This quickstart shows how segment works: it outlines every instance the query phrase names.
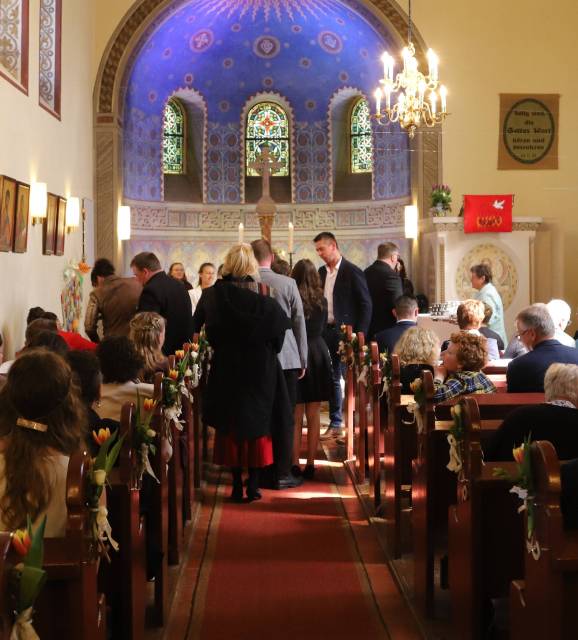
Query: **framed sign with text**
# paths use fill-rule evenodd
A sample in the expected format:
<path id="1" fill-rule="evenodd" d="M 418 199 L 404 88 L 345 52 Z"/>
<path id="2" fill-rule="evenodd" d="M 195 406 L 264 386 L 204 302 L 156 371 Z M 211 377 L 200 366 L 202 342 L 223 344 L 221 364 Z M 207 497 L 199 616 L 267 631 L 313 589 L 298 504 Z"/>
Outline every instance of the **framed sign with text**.
<path id="1" fill-rule="evenodd" d="M 558 138 L 559 94 L 500 94 L 500 130 L 498 156 L 498 170 L 549 170 L 558 169 Z"/>

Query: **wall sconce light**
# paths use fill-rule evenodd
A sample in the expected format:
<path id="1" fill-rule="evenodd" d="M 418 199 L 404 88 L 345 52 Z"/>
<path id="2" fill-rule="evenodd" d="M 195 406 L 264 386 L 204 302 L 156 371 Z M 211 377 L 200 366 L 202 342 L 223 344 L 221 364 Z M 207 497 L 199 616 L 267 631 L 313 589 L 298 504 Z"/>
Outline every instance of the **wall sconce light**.
<path id="1" fill-rule="evenodd" d="M 117 226 L 117 235 L 119 240 L 130 240 L 131 236 L 131 210 L 129 206 L 122 205 L 118 207 Z"/>
<path id="2" fill-rule="evenodd" d="M 417 206 L 413 205 L 409 205 L 404 207 L 405 235 L 406 239 L 416 239 L 418 236 L 418 211 Z"/>
<path id="3" fill-rule="evenodd" d="M 47 216 L 47 183 L 32 183 L 30 187 L 30 214 L 32 218 L 32 224 L 34 225 L 38 222 L 42 222 Z"/>
<path id="4" fill-rule="evenodd" d="M 80 224 L 80 212 L 81 214 L 80 198 L 76 197 L 69 197 L 67 201 L 66 208 L 65 224 L 67 233 L 69 233 L 74 230 L 78 228 Z"/>

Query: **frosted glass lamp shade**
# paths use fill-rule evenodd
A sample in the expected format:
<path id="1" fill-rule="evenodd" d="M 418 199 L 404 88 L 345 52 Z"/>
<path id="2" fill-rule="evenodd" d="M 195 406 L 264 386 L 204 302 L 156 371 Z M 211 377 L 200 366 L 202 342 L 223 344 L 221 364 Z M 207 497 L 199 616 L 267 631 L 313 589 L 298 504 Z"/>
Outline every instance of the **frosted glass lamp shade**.
<path id="1" fill-rule="evenodd" d="M 405 237 L 408 239 L 413 239 L 417 238 L 418 234 L 418 211 L 417 206 L 413 205 L 405 206 L 404 210 L 405 230 Z"/>
<path id="2" fill-rule="evenodd" d="M 117 225 L 117 234 L 119 240 L 129 240 L 131 236 L 131 211 L 129 206 L 121 205 L 123 206 L 119 206 L 118 212 Z"/>
<path id="3" fill-rule="evenodd" d="M 71 197 L 67 200 L 66 209 L 65 225 L 68 231 L 78 228 L 80 224 L 80 199 L 77 197 Z"/>
<path id="4" fill-rule="evenodd" d="M 33 219 L 45 219 L 47 216 L 47 183 L 32 183 L 30 187 L 30 215 Z"/>

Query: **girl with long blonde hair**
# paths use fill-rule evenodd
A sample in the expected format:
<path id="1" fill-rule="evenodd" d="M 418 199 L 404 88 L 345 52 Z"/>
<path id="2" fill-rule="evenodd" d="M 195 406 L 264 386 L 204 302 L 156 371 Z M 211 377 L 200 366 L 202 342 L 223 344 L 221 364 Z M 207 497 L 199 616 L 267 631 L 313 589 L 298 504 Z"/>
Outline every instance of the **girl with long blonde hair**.
<path id="1" fill-rule="evenodd" d="M 154 312 L 142 312 L 135 315 L 130 323 L 130 332 L 129 336 L 135 346 L 136 350 L 143 358 L 145 363 L 139 377 L 143 382 L 152 382 L 156 372 L 161 371 L 168 372 L 168 361 L 162 352 L 162 348 L 165 337 L 165 321 L 163 317 Z"/>

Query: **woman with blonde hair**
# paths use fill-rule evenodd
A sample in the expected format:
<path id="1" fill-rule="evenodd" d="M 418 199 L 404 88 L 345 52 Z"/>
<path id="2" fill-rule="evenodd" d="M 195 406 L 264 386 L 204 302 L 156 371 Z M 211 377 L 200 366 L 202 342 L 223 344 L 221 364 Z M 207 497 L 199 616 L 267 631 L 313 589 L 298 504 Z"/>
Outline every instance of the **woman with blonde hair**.
<path id="1" fill-rule="evenodd" d="M 163 317 L 155 312 L 142 312 L 135 315 L 130 323 L 130 332 L 129 336 L 135 346 L 137 352 L 141 355 L 144 360 L 144 365 L 140 373 L 139 378 L 145 382 L 153 382 L 155 373 L 160 372 L 168 373 L 168 360 L 162 352 L 162 348 L 165 337 L 165 321 Z"/>
<path id="2" fill-rule="evenodd" d="M 25 527 L 28 514 L 36 524 L 42 516 L 47 515 L 45 537 L 64 537 L 67 517 L 66 498 L 66 481 L 69 457 L 83 446 L 87 419 L 70 367 L 62 357 L 45 349 L 31 349 L 23 352 L 10 368 L 5 385 L 0 392 L 0 529 L 7 530 Z"/>
<path id="3" fill-rule="evenodd" d="M 233 480 L 232 500 L 240 502 L 243 498 L 242 468 L 248 468 L 249 474 L 246 495 L 248 501 L 259 500 L 259 470 L 273 462 L 272 429 L 291 434 L 292 426 L 291 411 L 283 374 L 277 355 L 281 348 L 290 322 L 278 302 L 268 295 L 268 287 L 257 282 L 258 266 L 250 244 L 239 244 L 232 246 L 224 260 L 223 279 L 216 282 L 214 286 L 204 290 L 195 313 L 195 326 L 205 326 L 206 334 L 214 352 L 203 405 L 203 419 L 216 429 L 214 461 L 231 469 Z"/>
<path id="4" fill-rule="evenodd" d="M 404 332 L 396 344 L 393 352 L 399 356 L 401 368 L 400 375 L 402 387 L 402 393 L 407 394 L 411 393 L 410 386 L 414 379 L 420 377 L 421 370 L 429 370 L 433 372 L 435 366 L 439 360 L 440 352 L 440 341 L 436 334 L 430 330 L 418 327 L 412 327 Z"/>

